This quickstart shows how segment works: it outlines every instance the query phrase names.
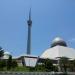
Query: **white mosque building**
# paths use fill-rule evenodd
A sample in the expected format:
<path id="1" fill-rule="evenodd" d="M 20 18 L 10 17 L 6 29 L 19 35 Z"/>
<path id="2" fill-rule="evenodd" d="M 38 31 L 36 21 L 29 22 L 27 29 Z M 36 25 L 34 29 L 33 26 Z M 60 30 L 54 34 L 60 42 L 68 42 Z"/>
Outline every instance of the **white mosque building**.
<path id="1" fill-rule="evenodd" d="M 46 60 L 46 58 L 50 59 L 54 59 L 54 60 L 61 57 L 66 57 L 70 59 L 75 59 L 75 49 L 71 48 L 68 47 L 66 42 L 61 38 L 60 37 L 56 37 L 52 42 L 51 46 L 52 47 L 44 51 L 40 57 L 41 58 L 45 58 Z"/>
<path id="2" fill-rule="evenodd" d="M 57 61 L 60 59 L 58 58 L 65 57 L 70 59 L 68 60 L 74 60 L 75 58 L 75 49 L 71 48 L 68 47 L 66 42 L 61 38 L 60 37 L 56 37 L 52 42 L 51 47 L 47 49 L 39 56 L 28 55 L 22 56 L 22 57 L 24 61 L 25 65 L 29 66 L 33 66 L 33 67 L 37 64 L 35 63 L 40 63 L 41 61 L 46 59 L 50 59 L 54 61 L 54 65 L 56 60 Z"/>
<path id="3" fill-rule="evenodd" d="M 15 60 L 16 60 L 19 66 L 28 66 L 35 67 L 36 63 L 40 63 L 40 59 L 41 61 L 47 59 L 52 59 L 54 61 L 58 60 L 58 58 L 65 57 L 69 58 L 69 60 L 74 60 L 75 58 L 75 49 L 71 48 L 68 47 L 66 42 L 61 38 L 60 37 L 56 37 L 52 42 L 51 47 L 45 50 L 40 56 L 28 55 L 24 55 L 17 57 L 12 57 L 14 61 Z M 3 60 L 4 59 L 8 59 L 9 57 L 9 55 L 12 55 L 8 52 L 4 52 Z"/>

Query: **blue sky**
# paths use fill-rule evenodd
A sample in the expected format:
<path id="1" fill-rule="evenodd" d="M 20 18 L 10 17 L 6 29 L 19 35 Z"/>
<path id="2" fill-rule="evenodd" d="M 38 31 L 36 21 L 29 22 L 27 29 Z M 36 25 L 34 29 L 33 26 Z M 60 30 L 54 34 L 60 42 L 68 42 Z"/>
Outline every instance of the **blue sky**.
<path id="1" fill-rule="evenodd" d="M 45 52 L 45 49 L 49 48 L 51 43 L 54 38 L 58 36 L 63 38 L 68 44 L 69 47 L 75 48 L 75 0 L 0 0 L 0 45 L 4 50 L 9 52 L 14 56 L 19 56 L 26 53 L 27 43 L 27 23 L 29 11 L 29 8 L 32 7 L 32 22 L 33 20 L 32 29 L 32 55 L 41 55 L 44 50 Z"/>

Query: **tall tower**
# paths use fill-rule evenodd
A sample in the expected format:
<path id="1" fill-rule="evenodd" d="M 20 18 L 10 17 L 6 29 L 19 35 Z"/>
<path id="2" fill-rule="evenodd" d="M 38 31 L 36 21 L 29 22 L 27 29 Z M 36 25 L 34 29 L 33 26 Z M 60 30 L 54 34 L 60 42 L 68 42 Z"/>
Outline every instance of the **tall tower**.
<path id="1" fill-rule="evenodd" d="M 31 29 L 32 25 L 31 14 L 31 9 L 30 7 L 29 16 L 29 20 L 27 21 L 28 25 L 28 33 L 27 46 L 27 54 L 30 55 L 31 53 Z"/>

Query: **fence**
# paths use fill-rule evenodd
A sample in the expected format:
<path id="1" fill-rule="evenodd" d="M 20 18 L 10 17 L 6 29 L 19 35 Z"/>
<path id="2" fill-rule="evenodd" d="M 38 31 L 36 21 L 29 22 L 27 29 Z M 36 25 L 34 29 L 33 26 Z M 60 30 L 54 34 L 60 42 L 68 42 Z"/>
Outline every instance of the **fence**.
<path id="1" fill-rule="evenodd" d="M 65 73 L 61 72 L 0 72 L 0 75 L 75 75 L 75 72 L 69 72 Z"/>

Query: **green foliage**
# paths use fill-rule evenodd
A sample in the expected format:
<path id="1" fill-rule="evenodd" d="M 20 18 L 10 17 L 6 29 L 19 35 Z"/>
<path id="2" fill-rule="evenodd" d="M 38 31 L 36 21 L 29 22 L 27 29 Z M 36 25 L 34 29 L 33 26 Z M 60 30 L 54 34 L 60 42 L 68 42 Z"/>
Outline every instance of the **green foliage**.
<path id="1" fill-rule="evenodd" d="M 51 60 L 50 59 L 46 59 L 44 62 L 46 71 L 49 72 L 49 71 L 53 71 L 53 64 Z"/>
<path id="2" fill-rule="evenodd" d="M 19 66 L 13 69 L 15 70 L 12 71 L 18 71 L 21 72 L 19 71 L 24 72 L 29 72 L 30 71 L 28 67 L 23 66 Z"/>
<path id="3" fill-rule="evenodd" d="M 14 68 L 18 67 L 18 65 L 16 61 L 12 61 L 12 68 Z"/>
<path id="4" fill-rule="evenodd" d="M 29 68 L 29 72 L 35 72 L 35 67 L 27 67 Z"/>
<path id="5" fill-rule="evenodd" d="M 68 66 L 69 68 L 69 59 L 66 57 L 61 57 L 59 61 L 59 63 L 62 71 L 62 67 L 66 73 Z"/>
<path id="6" fill-rule="evenodd" d="M 43 60 L 41 63 L 39 63 L 34 67 L 18 66 L 18 63 L 14 60 L 12 60 L 12 56 L 10 55 L 8 60 L 1 60 L 0 63 L 0 71 L 7 71 L 5 70 L 12 71 L 18 71 L 31 72 L 45 72 L 56 71 L 57 73 L 58 69 L 58 67 L 56 64 L 54 67 L 52 60 L 48 59 Z M 65 71 L 66 73 L 67 70 L 71 71 L 75 71 L 75 60 L 67 60 L 69 59 L 65 57 L 61 57 L 59 61 L 59 66 L 60 64 L 61 71 Z"/>
<path id="7" fill-rule="evenodd" d="M 43 64 L 37 64 L 35 68 L 35 71 L 43 72 L 47 70 L 45 70 L 45 65 Z"/>
<path id="8" fill-rule="evenodd" d="M 6 61 L 5 60 L 1 60 L 0 63 L 0 70 L 4 70 L 2 69 L 6 67 Z"/>
<path id="9" fill-rule="evenodd" d="M 70 70 L 71 72 L 75 72 L 75 60 L 71 60 L 69 63 Z"/>
<path id="10" fill-rule="evenodd" d="M 7 61 L 7 70 L 10 70 L 12 67 L 12 56 L 10 55 L 8 60 Z"/>
<path id="11" fill-rule="evenodd" d="M 37 64 L 35 68 L 36 71 L 40 71 L 47 72 L 54 71 L 52 70 L 56 68 L 54 67 L 52 61 L 49 59 L 45 59 L 41 64 Z"/>
<path id="12" fill-rule="evenodd" d="M 13 62 L 12 57 L 10 54 L 8 61 L 7 59 L 7 70 L 16 69 L 14 68 L 18 67 L 18 65 L 16 61 L 14 60 Z"/>
<path id="13" fill-rule="evenodd" d="M 71 64 L 73 64 L 74 68 L 75 66 L 75 60 L 73 60 Z"/>
<path id="14" fill-rule="evenodd" d="M 57 66 L 53 66 L 53 71 L 58 72 L 58 67 Z"/>
<path id="15" fill-rule="evenodd" d="M 3 55 L 4 57 L 4 49 L 3 51 L 1 47 L 0 50 L 0 59 Z"/>

